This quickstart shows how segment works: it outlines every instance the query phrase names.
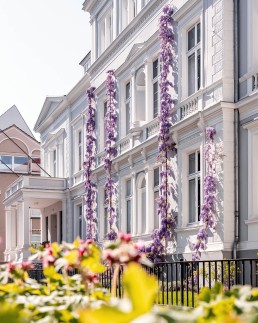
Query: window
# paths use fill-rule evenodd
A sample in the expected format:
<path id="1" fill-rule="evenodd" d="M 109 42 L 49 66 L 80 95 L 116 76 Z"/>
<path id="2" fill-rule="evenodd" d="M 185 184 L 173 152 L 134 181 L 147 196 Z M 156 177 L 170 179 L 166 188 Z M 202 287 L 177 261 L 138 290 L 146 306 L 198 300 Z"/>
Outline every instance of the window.
<path id="1" fill-rule="evenodd" d="M 78 133 L 78 170 L 80 171 L 82 168 L 82 133 L 81 129 Z"/>
<path id="2" fill-rule="evenodd" d="M 141 225 L 141 232 L 144 233 L 146 232 L 146 182 L 145 178 L 144 178 L 141 185 L 141 217 L 142 220 Z"/>
<path id="3" fill-rule="evenodd" d="M 200 221 L 200 215 L 201 193 L 200 172 L 200 151 L 198 150 L 188 155 L 188 181 L 189 203 L 189 223 L 193 223 L 195 222 Z"/>
<path id="4" fill-rule="evenodd" d="M 159 82 L 158 84 L 159 68 L 160 64 L 159 63 L 159 59 L 156 59 L 153 63 L 153 118 L 155 118 L 158 116 L 159 108 Z"/>
<path id="5" fill-rule="evenodd" d="M 57 175 L 57 153 L 56 148 L 53 152 L 53 177 L 56 177 Z"/>
<path id="6" fill-rule="evenodd" d="M 0 156 L 0 171 L 3 172 L 11 172 L 24 173 L 28 172 L 28 157 L 22 156 L 9 156 L 4 155 Z"/>
<path id="7" fill-rule="evenodd" d="M 130 179 L 126 181 L 126 231 L 127 233 L 131 233 L 132 229 L 132 225 L 131 221 L 132 217 L 132 183 L 131 179 Z"/>
<path id="8" fill-rule="evenodd" d="M 46 232 L 46 241 L 49 241 L 49 222 L 48 221 L 49 217 L 47 216 L 45 220 L 46 220 L 45 224 Z"/>
<path id="9" fill-rule="evenodd" d="M 99 33 L 98 53 L 99 55 L 103 53 L 105 49 L 109 46 L 113 39 L 113 35 L 112 16 L 112 12 L 110 11 L 106 13 L 106 14 L 98 23 L 98 28 L 99 30 L 98 35 Z"/>
<path id="10" fill-rule="evenodd" d="M 159 228 L 160 218 L 159 220 L 158 207 L 159 189 L 160 171 L 160 170 L 161 169 L 158 168 L 154 169 L 154 179 L 153 177 L 154 189 L 153 187 L 154 191 L 154 229 Z"/>
<path id="11" fill-rule="evenodd" d="M 104 238 L 108 232 L 109 225 L 108 222 L 108 203 L 106 191 L 104 188 Z"/>
<path id="12" fill-rule="evenodd" d="M 106 143 L 107 136 L 105 123 L 107 111 L 107 102 L 108 101 L 104 102 L 104 113 L 103 117 L 104 123 L 104 145 L 105 147 Z"/>
<path id="13" fill-rule="evenodd" d="M 78 208 L 78 234 L 81 239 L 82 237 L 82 220 L 83 210 L 82 205 L 79 205 Z"/>
<path id="14" fill-rule="evenodd" d="M 126 99 L 125 103 L 126 111 L 126 134 L 128 134 L 130 129 L 131 121 L 131 84 L 132 83 L 128 82 L 125 89 L 126 91 Z"/>
<path id="15" fill-rule="evenodd" d="M 197 23 L 188 31 L 187 36 L 187 50 L 188 72 L 188 96 L 192 95 L 194 93 L 200 89 L 201 76 L 200 69 L 201 64 L 200 37 L 200 23 Z"/>

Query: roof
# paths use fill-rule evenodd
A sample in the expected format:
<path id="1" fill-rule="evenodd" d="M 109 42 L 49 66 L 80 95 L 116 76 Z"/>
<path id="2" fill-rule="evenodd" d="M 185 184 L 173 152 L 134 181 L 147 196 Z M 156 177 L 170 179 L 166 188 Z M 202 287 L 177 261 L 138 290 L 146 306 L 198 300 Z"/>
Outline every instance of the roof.
<path id="1" fill-rule="evenodd" d="M 35 137 L 31 131 L 28 126 L 18 109 L 14 104 L 11 108 L 10 108 L 0 116 L 0 129 L 3 130 L 4 130 L 14 125 L 18 128 L 20 129 L 34 139 L 35 139 Z"/>

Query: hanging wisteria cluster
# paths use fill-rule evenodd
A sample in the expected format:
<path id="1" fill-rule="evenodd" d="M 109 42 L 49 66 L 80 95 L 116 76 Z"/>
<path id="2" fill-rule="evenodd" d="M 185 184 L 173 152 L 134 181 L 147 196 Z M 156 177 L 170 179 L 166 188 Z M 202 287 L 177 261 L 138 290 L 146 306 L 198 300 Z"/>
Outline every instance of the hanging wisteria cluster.
<path id="1" fill-rule="evenodd" d="M 105 124 L 106 138 L 105 149 L 106 155 L 104 159 L 104 168 L 106 172 L 105 194 L 106 198 L 105 202 L 107 206 L 108 218 L 108 232 L 105 239 L 111 240 L 115 240 L 117 237 L 117 190 L 116 185 L 112 176 L 112 160 L 117 154 L 116 144 L 117 136 L 117 129 L 116 92 L 116 79 L 114 70 L 109 70 L 106 82 L 106 86 L 107 110 L 105 117 Z"/>
<path id="2" fill-rule="evenodd" d="M 96 202 L 96 184 L 94 180 L 92 172 L 95 167 L 96 143 L 96 135 L 95 116 L 96 112 L 95 101 L 95 94 L 94 96 L 95 87 L 90 87 L 87 91 L 88 107 L 86 119 L 86 140 L 84 168 L 84 180 L 85 190 L 85 218 L 87 225 L 87 229 L 86 233 L 87 239 L 91 239 L 96 240 L 97 232 L 97 225 Z"/>
<path id="3" fill-rule="evenodd" d="M 145 246 L 145 250 L 152 261 L 157 262 L 163 260 L 166 250 L 166 243 L 168 238 L 172 238 L 173 233 L 176 223 L 171 206 L 169 201 L 170 199 L 171 185 L 169 179 L 172 174 L 172 170 L 168 160 L 168 153 L 173 149 L 170 138 L 169 132 L 170 132 L 173 103 L 172 97 L 170 93 L 170 88 L 174 86 L 169 80 L 169 76 L 172 72 L 172 68 L 174 64 L 173 60 L 174 36 L 172 15 L 173 13 L 173 7 L 166 5 L 160 18 L 159 28 L 160 48 L 160 57 L 161 71 L 159 83 L 160 87 L 160 112 L 159 116 L 160 126 L 158 138 L 159 146 L 158 160 L 161 164 L 160 180 L 158 206 L 158 215 L 161 221 L 160 228 L 155 230 L 152 235 L 152 242 L 149 246 Z"/>
<path id="4" fill-rule="evenodd" d="M 203 224 L 197 235 L 197 242 L 193 246 L 193 254 L 192 256 L 193 260 L 200 260 L 201 256 L 201 251 L 205 250 L 208 236 L 209 229 L 214 228 L 215 224 L 216 202 L 216 188 L 215 167 L 216 151 L 215 147 L 214 138 L 216 131 L 213 127 L 209 127 L 205 129 L 206 141 L 204 152 L 206 165 L 206 175 L 204 179 L 204 202 L 201 208 L 200 219 Z"/>

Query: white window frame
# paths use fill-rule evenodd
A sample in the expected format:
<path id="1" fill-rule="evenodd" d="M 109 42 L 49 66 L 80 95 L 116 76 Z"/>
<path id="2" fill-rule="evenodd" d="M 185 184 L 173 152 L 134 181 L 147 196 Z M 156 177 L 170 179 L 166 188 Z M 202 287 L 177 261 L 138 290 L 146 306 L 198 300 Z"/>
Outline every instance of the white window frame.
<path id="1" fill-rule="evenodd" d="M 137 180 L 137 186 L 136 184 L 137 190 L 137 213 L 135 221 L 137 225 L 136 232 L 137 235 L 143 235 L 147 233 L 147 206 L 145 206 L 146 210 L 146 212 L 145 217 L 146 215 L 145 222 L 145 231 L 143 228 L 143 223 L 142 204 L 142 198 L 144 191 L 146 195 L 146 203 L 147 201 L 147 185 L 146 174 L 143 172 L 139 174 Z M 145 187 L 142 187 L 142 183 L 145 179 L 146 184 Z"/>
<path id="2" fill-rule="evenodd" d="M 81 171 L 83 168 L 83 133 L 82 129 L 79 129 L 77 133 L 78 150 L 78 159 L 77 161 L 78 171 Z"/>
<path id="3" fill-rule="evenodd" d="M 197 223 L 201 220 L 200 219 L 201 199 L 201 153 L 200 148 L 188 153 L 188 203 L 188 224 Z M 195 186 L 195 198 L 196 196 L 195 203 L 195 219 L 194 221 L 190 221 L 190 199 L 189 195 L 190 183 L 193 179 L 194 180 Z M 195 172 L 190 174 L 189 171 L 189 159 L 191 154 L 195 154 Z M 199 159 L 200 166 L 200 170 L 198 170 L 198 155 L 200 156 Z M 199 182 L 200 188 L 198 188 L 198 180 Z M 199 209 L 198 206 L 198 199 L 200 204 L 199 205 Z"/>
<path id="4" fill-rule="evenodd" d="M 201 87 L 201 61 L 202 57 L 201 46 L 201 40 L 202 42 L 201 35 L 201 23 L 199 19 L 198 21 L 191 26 L 187 31 L 186 36 L 186 52 L 187 72 L 187 96 L 190 96 L 196 93 Z M 194 79 L 195 83 L 194 86 L 194 90 L 191 94 L 190 92 L 189 85 L 189 57 L 191 56 L 194 55 L 195 59 L 194 65 L 195 67 L 195 72 Z M 195 43 L 193 47 L 189 50 L 188 47 L 188 42 L 189 32 L 194 28 L 195 39 Z M 198 50 L 200 54 L 200 72 L 199 79 L 200 77 L 199 84 L 199 88 L 198 85 L 198 63 L 197 59 L 198 55 Z M 197 26 L 200 25 L 200 40 L 198 44 L 197 42 Z"/>

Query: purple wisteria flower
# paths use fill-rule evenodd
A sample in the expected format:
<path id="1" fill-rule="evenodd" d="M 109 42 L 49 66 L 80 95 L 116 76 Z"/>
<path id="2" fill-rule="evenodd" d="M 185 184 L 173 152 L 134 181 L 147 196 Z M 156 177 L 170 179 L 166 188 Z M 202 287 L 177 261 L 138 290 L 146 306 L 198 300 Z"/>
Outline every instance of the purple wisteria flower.
<path id="1" fill-rule="evenodd" d="M 89 239 L 96 240 L 97 232 L 97 225 L 96 202 L 96 184 L 92 173 L 95 166 L 96 144 L 95 113 L 96 115 L 95 98 L 94 92 L 96 87 L 91 87 L 87 90 L 88 108 L 86 118 L 86 139 L 85 160 L 83 164 L 84 168 L 84 176 L 85 198 L 85 218 L 87 226 L 86 236 L 88 240 Z"/>
<path id="2" fill-rule="evenodd" d="M 155 230 L 152 235 L 152 241 L 150 245 L 145 247 L 145 251 L 148 255 L 148 258 L 155 262 L 164 260 L 165 251 L 165 245 L 168 238 L 172 238 L 173 233 L 176 223 L 170 203 L 170 196 L 171 186 L 169 179 L 172 174 L 172 169 L 168 162 L 168 153 L 173 149 L 171 145 L 170 132 L 173 103 L 172 97 L 170 93 L 170 88 L 174 86 L 168 79 L 172 71 L 173 63 L 174 34 L 173 27 L 173 18 L 172 20 L 173 9 L 170 5 L 166 5 L 160 18 L 159 28 L 160 48 L 160 55 L 161 71 L 159 83 L 160 87 L 160 111 L 159 116 L 160 126 L 158 138 L 159 146 L 158 160 L 161 164 L 160 180 L 158 204 L 158 215 L 161 220 L 160 228 Z"/>
<path id="3" fill-rule="evenodd" d="M 193 254 L 192 256 L 193 260 L 200 260 L 201 256 L 201 251 L 205 250 L 208 237 L 208 231 L 210 228 L 214 228 L 215 224 L 216 202 L 216 190 L 215 167 L 215 160 L 216 156 L 214 138 L 216 131 L 213 127 L 207 127 L 205 131 L 206 137 L 206 142 L 204 150 L 207 171 L 204 180 L 204 200 L 203 204 L 201 208 L 200 218 L 203 224 L 197 235 L 197 242 L 193 246 Z"/>
<path id="4" fill-rule="evenodd" d="M 116 185 L 112 177 L 112 160 L 117 154 L 116 144 L 117 136 L 117 118 L 116 103 L 117 105 L 116 96 L 116 79 L 114 70 L 109 70 L 106 82 L 106 86 L 107 110 L 105 117 L 105 124 L 106 138 L 105 149 L 106 155 L 104 159 L 104 168 L 106 172 L 106 176 L 105 191 L 107 208 L 108 214 L 108 232 L 106 236 L 107 240 L 115 240 L 117 237 L 118 228 L 117 230 L 117 190 Z"/>

